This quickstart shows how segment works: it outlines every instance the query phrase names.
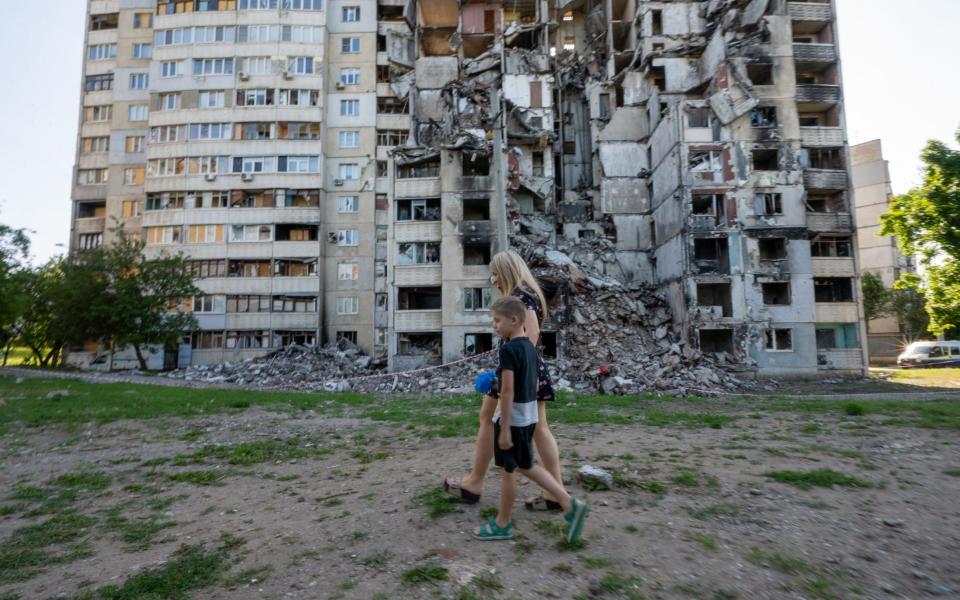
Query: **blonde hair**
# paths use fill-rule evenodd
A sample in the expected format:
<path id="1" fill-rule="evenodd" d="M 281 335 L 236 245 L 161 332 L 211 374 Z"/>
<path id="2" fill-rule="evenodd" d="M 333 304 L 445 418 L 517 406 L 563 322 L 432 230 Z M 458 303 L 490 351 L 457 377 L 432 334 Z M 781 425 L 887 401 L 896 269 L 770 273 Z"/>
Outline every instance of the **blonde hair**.
<path id="1" fill-rule="evenodd" d="M 526 308 L 522 301 L 515 297 L 511 296 L 505 296 L 496 300 L 490 307 L 491 312 L 510 318 L 517 318 L 518 325 L 522 326 L 526 315 Z"/>
<path id="2" fill-rule="evenodd" d="M 540 286 L 522 257 L 512 250 L 496 253 L 492 258 L 490 264 L 491 272 L 501 280 L 508 295 L 513 293 L 513 291 L 525 285 L 533 291 L 539 299 L 544 321 L 547 320 L 548 312 L 546 300 Z"/>

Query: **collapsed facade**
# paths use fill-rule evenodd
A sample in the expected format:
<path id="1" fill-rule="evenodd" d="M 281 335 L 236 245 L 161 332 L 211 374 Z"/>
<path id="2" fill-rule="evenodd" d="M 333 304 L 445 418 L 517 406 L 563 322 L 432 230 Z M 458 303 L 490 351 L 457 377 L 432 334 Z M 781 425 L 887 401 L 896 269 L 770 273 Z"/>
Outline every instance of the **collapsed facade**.
<path id="1" fill-rule="evenodd" d="M 439 243 L 442 263 L 411 266 L 401 254 L 394 270 L 397 296 L 416 282 L 431 281 L 440 312 L 416 315 L 396 305 L 392 327 L 401 340 L 431 331 L 445 359 L 490 346 L 489 334 L 479 333 L 472 309 L 481 302 L 496 219 L 490 216 L 500 194 L 505 194 L 511 244 L 573 245 L 599 241 L 608 248 L 587 261 L 596 272 L 624 283 L 645 282 L 661 288 L 668 295 L 674 326 L 705 353 L 722 353 L 762 374 L 809 374 L 824 369 L 858 372 L 865 366 L 855 238 L 851 213 L 839 60 L 832 3 L 771 0 L 540 2 L 459 4 L 456 0 L 420 0 L 405 7 L 410 31 L 392 34 L 389 45 L 394 87 L 407 95 L 413 108 L 410 141 L 393 152 L 392 199 L 438 197 L 442 218 L 431 233 L 397 222 L 391 230 L 397 242 Z"/>
<path id="2" fill-rule="evenodd" d="M 493 348 L 488 309 L 492 296 L 488 262 L 507 240 L 542 271 L 557 314 L 571 316 L 577 291 L 656 288 L 671 313 L 656 320 L 656 329 L 670 327 L 677 356 L 717 355 L 729 366 L 766 375 L 810 375 L 826 369 L 860 373 L 866 363 L 860 303 L 834 11 L 832 3 L 773 0 L 646 1 L 642 0 L 475 2 L 444 0 L 340 0 L 322 8 L 317 0 L 241 0 L 216 3 L 216 24 L 239 31 L 251 19 L 284 32 L 291 18 L 307 19 L 323 33 L 289 47 L 278 41 L 267 52 L 283 71 L 214 73 L 215 84 L 183 77 L 176 92 L 191 98 L 188 89 L 229 88 L 227 97 L 266 103 L 286 87 L 317 89 L 317 101 L 295 109 L 272 102 L 278 132 L 286 119 L 315 122 L 320 134 L 279 143 L 271 128 L 248 128 L 249 106 L 223 107 L 214 115 L 241 135 L 202 150 L 224 158 L 212 176 L 166 163 L 147 171 L 147 191 L 200 189 L 246 197 L 269 183 L 269 215 L 225 208 L 217 214 L 195 204 L 152 215 L 149 194 L 141 225 L 147 241 L 175 236 L 150 232 L 149 227 L 182 227 L 178 245 L 189 255 L 225 261 L 224 268 L 198 283 L 211 300 L 199 347 L 195 333 L 189 348 L 194 363 L 247 358 L 288 341 L 350 340 L 397 371 L 447 361 Z M 289 284 L 297 294 L 315 297 L 311 339 L 279 338 L 274 331 L 294 317 L 270 312 Z M 204 71 L 210 48 L 257 68 L 243 44 L 226 41 L 151 60 L 159 78 L 172 60 L 189 58 Z M 295 249 L 317 263 L 308 284 L 276 277 L 276 262 Z M 159 2 L 154 27 L 167 32 L 199 18 L 166 5 L 210 6 L 211 2 Z M 559 318 L 543 333 L 548 355 L 562 357 L 577 336 L 563 326 L 585 324 Z M 172 113 L 151 115 L 146 157 L 168 156 L 171 146 L 153 146 L 152 129 L 193 119 L 174 104 Z M 277 237 L 296 206 L 314 229 L 299 247 Z M 231 315 L 231 297 L 255 293 L 271 298 L 263 315 Z M 223 238 L 216 228 L 250 222 L 270 228 L 251 240 Z M 231 280 L 230 262 L 256 258 L 270 266 L 252 266 L 248 280 Z M 275 200 L 286 189 L 311 189 L 302 205 L 284 205 Z M 312 56 L 317 75 L 307 74 L 295 55 Z M 159 88 L 149 95 L 163 111 L 169 90 Z M 236 346 L 251 328 L 261 332 L 254 345 Z M 80 186 L 75 210 L 86 210 L 87 186 Z M 213 245 L 196 246 L 195 221 Z M 277 163 L 255 160 L 272 143 Z M 296 153 L 297 175 L 278 167 Z M 106 10 L 117 1 L 96 0 L 90 10 Z M 293 5 L 311 5 L 310 16 L 299 16 Z M 149 3 L 124 0 L 119 8 Z"/>

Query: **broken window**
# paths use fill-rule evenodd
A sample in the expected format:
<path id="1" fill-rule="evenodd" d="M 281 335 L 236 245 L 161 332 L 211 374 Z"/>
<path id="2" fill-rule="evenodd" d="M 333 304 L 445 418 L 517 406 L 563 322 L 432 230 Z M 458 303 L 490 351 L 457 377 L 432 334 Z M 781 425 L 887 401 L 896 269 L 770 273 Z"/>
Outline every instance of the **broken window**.
<path id="1" fill-rule="evenodd" d="M 397 212 L 396 221 L 439 221 L 441 216 L 440 198 L 427 198 L 425 199 L 399 199 L 395 200 Z"/>
<path id="2" fill-rule="evenodd" d="M 482 288 L 464 288 L 464 311 L 481 311 L 488 310 L 492 300 L 492 289 L 488 287 Z"/>
<path id="3" fill-rule="evenodd" d="M 442 335 L 439 333 L 397 333 L 398 345 L 398 354 L 405 355 L 422 355 L 438 357 L 441 355 L 442 343 Z"/>
<path id="4" fill-rule="evenodd" d="M 378 312 L 385 312 L 388 307 L 388 295 L 385 293 L 376 293 L 375 296 L 375 310 Z"/>
<path id="5" fill-rule="evenodd" d="M 767 329 L 765 333 L 765 346 L 767 351 L 788 351 L 792 350 L 792 330 L 776 328 L 777 329 Z"/>
<path id="6" fill-rule="evenodd" d="M 227 297 L 226 302 L 226 313 L 267 313 L 271 312 L 273 304 L 272 297 L 267 295 L 232 295 Z"/>
<path id="7" fill-rule="evenodd" d="M 824 278 L 814 278 L 815 302 L 854 302 L 853 289 L 853 283 L 851 278 L 837 278 L 828 277 Z"/>
<path id="8" fill-rule="evenodd" d="M 787 240 L 784 238 L 767 238 L 758 240 L 758 244 L 759 256 L 761 260 L 780 260 L 786 258 L 787 254 Z"/>
<path id="9" fill-rule="evenodd" d="M 790 286 L 789 282 L 769 282 L 760 284 L 762 288 L 763 302 L 766 305 L 787 305 L 791 304 Z"/>
<path id="10" fill-rule="evenodd" d="M 105 14 L 90 15 L 90 31 L 97 31 L 117 29 L 119 21 L 119 13 L 109 13 Z"/>
<path id="11" fill-rule="evenodd" d="M 659 9 L 652 9 L 651 12 L 651 35 L 663 35 L 663 20 L 662 15 L 663 11 Z"/>
<path id="12" fill-rule="evenodd" d="M 698 238 L 694 240 L 694 259 L 699 273 L 714 273 L 729 274 L 729 254 L 727 237 L 720 237 L 718 238 Z"/>
<path id="13" fill-rule="evenodd" d="M 831 236 L 819 236 L 811 240 L 811 257 L 842 257 L 846 258 L 852 256 L 851 250 L 852 246 L 850 237 L 842 236 L 837 237 Z"/>
<path id="14" fill-rule="evenodd" d="M 194 332 L 191 337 L 191 345 L 192 349 L 218 349 L 223 348 L 224 338 L 224 332 L 216 331 L 202 331 L 198 332 Z"/>
<path id="15" fill-rule="evenodd" d="M 464 356 L 472 356 L 492 350 L 493 346 L 493 338 L 491 333 L 471 333 L 464 336 Z"/>
<path id="16" fill-rule="evenodd" d="M 843 148 L 803 148 L 801 151 L 801 163 L 804 168 L 811 169 L 840 170 L 844 170 Z"/>
<path id="17" fill-rule="evenodd" d="M 269 241 L 273 239 L 273 227 L 270 225 L 232 225 L 230 231 L 230 242 L 244 242 Z"/>
<path id="18" fill-rule="evenodd" d="M 747 66 L 748 77 L 753 85 L 774 85 L 773 70 L 773 65 L 768 63 L 752 63 Z"/>
<path id="19" fill-rule="evenodd" d="M 423 162 L 411 165 L 405 165 L 396 167 L 396 179 L 421 178 L 438 177 L 440 170 L 440 163 L 439 158 L 437 159 Z"/>
<path id="20" fill-rule="evenodd" d="M 462 165 L 463 176 L 485 176 L 489 175 L 490 167 L 489 157 L 485 156 L 476 155 L 471 158 L 464 155 Z"/>
<path id="21" fill-rule="evenodd" d="M 576 155 L 576 144 L 575 140 L 569 140 L 563 142 L 563 153 L 567 155 Z"/>
<path id="22" fill-rule="evenodd" d="M 105 202 L 98 202 L 94 203 L 79 203 L 77 206 L 77 218 L 102 218 L 106 216 L 106 206 Z"/>
<path id="23" fill-rule="evenodd" d="M 548 358 L 557 358 L 557 333 L 554 331 L 541 331 L 539 344 L 542 349 L 543 355 Z"/>
<path id="24" fill-rule="evenodd" d="M 357 331 L 353 330 L 349 330 L 345 331 L 337 331 L 335 335 L 336 342 L 340 342 L 341 340 L 349 342 L 353 344 L 357 344 Z"/>
<path id="25" fill-rule="evenodd" d="M 359 231 L 356 229 L 342 229 L 336 231 L 336 244 L 339 246 L 355 246 L 359 245 Z"/>
<path id="26" fill-rule="evenodd" d="M 708 107 L 687 107 L 686 110 L 688 117 L 688 126 L 691 128 L 712 128 L 714 123 L 712 110 Z"/>
<path id="27" fill-rule="evenodd" d="M 378 97 L 377 102 L 377 110 L 378 114 L 408 114 L 407 103 L 404 101 L 394 97 Z"/>
<path id="28" fill-rule="evenodd" d="M 764 216 L 783 215 L 782 194 L 778 193 L 755 193 L 755 214 Z"/>
<path id="29" fill-rule="evenodd" d="M 315 190 L 281 190 L 279 193 L 279 205 L 285 207 L 315 207 L 319 206 L 319 193 Z"/>
<path id="30" fill-rule="evenodd" d="M 285 331 L 279 330 L 273 332 L 273 343 L 275 347 L 284 347 L 292 345 L 311 346 L 316 345 L 316 331 Z"/>
<path id="31" fill-rule="evenodd" d="M 282 259 L 275 261 L 273 267 L 274 275 L 280 277 L 300 277 L 313 276 L 317 274 L 317 259 Z"/>
<path id="32" fill-rule="evenodd" d="M 403 266 L 408 265 L 431 265 L 440 263 L 440 242 L 403 242 L 398 245 L 397 265 Z"/>
<path id="33" fill-rule="evenodd" d="M 317 296 L 274 296 L 272 300 L 272 312 L 279 313 L 304 313 L 317 311 Z"/>
<path id="34" fill-rule="evenodd" d="M 271 277 L 271 262 L 268 260 L 230 260 L 228 266 L 228 277 Z"/>
<path id="35" fill-rule="evenodd" d="M 720 151 L 690 151 L 688 160 L 690 173 L 693 173 L 695 178 L 707 181 L 718 181 L 722 180 L 722 157 Z"/>
<path id="36" fill-rule="evenodd" d="M 79 234 L 77 248 L 82 251 L 96 248 L 102 245 L 103 241 L 103 235 L 102 231 L 97 233 L 93 233 Z"/>
<path id="37" fill-rule="evenodd" d="M 488 265 L 491 258 L 491 247 L 489 242 L 464 242 L 463 249 L 463 266 Z"/>
<path id="38" fill-rule="evenodd" d="M 703 308 L 712 309 L 719 308 L 719 313 L 715 316 L 722 317 L 732 317 L 732 305 L 731 288 L 729 283 L 698 283 L 696 288 L 697 292 L 697 305 Z"/>
<path id="39" fill-rule="evenodd" d="M 467 221 L 485 221 L 490 219 L 490 203 L 489 198 L 463 198 L 463 216 L 462 220 Z"/>
<path id="40" fill-rule="evenodd" d="M 402 287 L 397 289 L 397 310 L 401 311 L 408 310 L 440 310 L 442 307 L 442 300 L 441 287 Z"/>
<path id="41" fill-rule="evenodd" d="M 831 194 L 817 193 L 812 193 L 807 196 L 806 204 L 808 212 L 825 213 L 847 212 L 843 192 L 839 192 Z"/>
<path id="42" fill-rule="evenodd" d="M 377 130 L 377 145 L 380 146 L 391 146 L 390 147 L 402 145 L 404 144 L 408 135 L 408 131 L 404 130 L 394 130 Z"/>
<path id="43" fill-rule="evenodd" d="M 724 194 L 693 194 L 692 199 L 691 211 L 693 215 L 714 216 L 718 223 L 724 216 Z"/>
<path id="44" fill-rule="evenodd" d="M 196 279 L 212 277 L 225 277 L 227 272 L 225 260 L 193 260 L 188 262 L 191 276 Z"/>
<path id="45" fill-rule="evenodd" d="M 544 153 L 541 151 L 533 151 L 532 154 L 532 166 L 531 175 L 538 177 L 544 177 Z"/>
<path id="46" fill-rule="evenodd" d="M 859 347 L 857 329 L 856 324 L 818 324 L 816 330 L 816 342 L 818 350 L 827 350 L 854 349 Z"/>
<path id="47" fill-rule="evenodd" d="M 755 171 L 774 171 L 779 170 L 779 151 L 776 149 L 754 148 L 751 153 L 753 169 Z"/>
<path id="48" fill-rule="evenodd" d="M 659 67 L 651 67 L 650 72 L 651 78 L 654 85 L 660 92 L 666 92 L 666 81 L 665 68 L 661 66 Z"/>
<path id="49" fill-rule="evenodd" d="M 733 342 L 733 331 L 729 329 L 699 329 L 698 333 L 700 349 L 702 353 L 717 353 L 726 352 L 732 354 L 734 349 Z"/>
<path id="50" fill-rule="evenodd" d="M 359 313 L 359 298 L 356 296 L 341 296 L 336 298 L 336 315 L 354 315 Z"/>
<path id="51" fill-rule="evenodd" d="M 777 120 L 776 107 L 757 107 L 752 109 L 750 114 L 751 122 L 751 127 L 756 128 L 775 128 L 778 124 Z"/>
<path id="52" fill-rule="evenodd" d="M 276 224 L 276 241 L 318 241 L 319 226 L 315 225 L 285 224 Z"/>

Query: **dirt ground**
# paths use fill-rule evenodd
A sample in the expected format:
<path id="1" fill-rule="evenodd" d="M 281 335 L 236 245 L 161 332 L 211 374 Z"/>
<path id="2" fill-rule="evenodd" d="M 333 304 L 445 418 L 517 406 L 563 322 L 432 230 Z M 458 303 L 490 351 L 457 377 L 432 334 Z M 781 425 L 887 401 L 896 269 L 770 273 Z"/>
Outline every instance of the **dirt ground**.
<path id="1" fill-rule="evenodd" d="M 586 498 L 591 507 L 582 548 L 559 545 L 559 514 L 528 512 L 519 504 L 514 518 L 521 539 L 509 542 L 474 542 L 468 532 L 482 520 L 480 513 L 496 504 L 499 480 L 492 472 L 481 503 L 432 518 L 422 496 L 436 489 L 443 475 L 462 473 L 471 459 L 470 439 L 421 438 L 417 429 L 356 420 L 322 418 L 310 412 L 289 414 L 251 409 L 239 414 L 115 423 L 71 429 L 62 427 L 11 430 L 0 439 L 4 497 L 14 497 L 17 486 L 38 486 L 64 475 L 95 471 L 109 476 L 109 484 L 77 502 L 81 513 L 159 519 L 166 525 L 135 549 L 99 525 L 86 533 L 92 544 L 92 556 L 48 568 L 28 580 L 0 587 L 0 598 L 60 598 L 122 582 L 139 572 L 164 565 L 182 544 L 213 544 L 226 533 L 242 540 L 231 555 L 233 583 L 192 590 L 192 598 L 708 598 L 915 598 L 960 596 L 960 442 L 956 431 L 890 426 L 873 417 L 751 413 L 719 428 L 554 425 L 574 495 Z M 316 454 L 237 467 L 221 457 L 195 458 L 206 446 L 247 442 L 284 443 L 292 437 Z M 804 471 L 823 468 L 850 475 L 874 487 L 800 488 L 775 481 L 764 473 L 785 469 Z M 585 463 L 618 473 L 614 490 L 586 492 L 572 474 Z M 0 540 L 33 521 L 16 513 L 0 517 Z M 173 481 L 171 475 L 200 470 L 216 472 L 211 485 Z"/>

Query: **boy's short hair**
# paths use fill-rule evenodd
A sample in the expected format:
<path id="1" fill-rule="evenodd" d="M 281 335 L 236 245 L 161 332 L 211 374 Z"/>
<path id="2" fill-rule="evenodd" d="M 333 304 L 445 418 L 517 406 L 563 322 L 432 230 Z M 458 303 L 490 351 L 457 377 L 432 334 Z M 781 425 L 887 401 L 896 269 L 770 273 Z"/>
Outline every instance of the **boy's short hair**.
<path id="1" fill-rule="evenodd" d="M 511 296 L 507 296 L 497 299 L 491 306 L 491 311 L 506 317 L 516 317 L 519 323 L 523 323 L 526 315 L 526 308 L 522 301 L 515 297 Z"/>

